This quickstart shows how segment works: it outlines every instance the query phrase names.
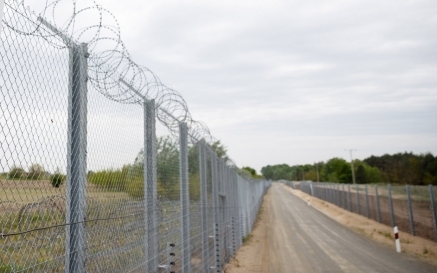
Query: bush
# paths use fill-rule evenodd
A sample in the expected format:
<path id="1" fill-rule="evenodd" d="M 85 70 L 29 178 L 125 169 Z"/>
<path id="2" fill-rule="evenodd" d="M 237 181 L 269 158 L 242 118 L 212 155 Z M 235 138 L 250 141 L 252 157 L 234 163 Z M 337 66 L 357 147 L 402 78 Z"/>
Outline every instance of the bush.
<path id="1" fill-rule="evenodd" d="M 56 174 L 52 175 L 50 181 L 52 186 L 56 188 L 60 187 L 64 181 L 66 177 L 64 177 L 66 176 L 59 173 L 54 173 Z"/>
<path id="2" fill-rule="evenodd" d="M 39 164 L 32 164 L 29 168 L 28 179 L 34 179 L 32 180 L 41 179 L 45 178 L 45 171 L 43 166 Z"/>
<path id="3" fill-rule="evenodd" d="M 142 199 L 144 196 L 144 181 L 143 177 L 133 177 L 127 180 L 125 191 L 132 197 Z"/>
<path id="4" fill-rule="evenodd" d="M 126 177 L 132 166 L 126 165 L 119 169 L 110 169 L 102 170 L 94 172 L 89 172 L 88 177 L 88 182 L 99 186 L 109 191 L 121 191 L 125 190 Z"/>
<path id="5" fill-rule="evenodd" d="M 24 173 L 24 169 L 22 167 L 16 166 L 12 166 L 10 171 L 9 174 L 9 178 L 12 179 L 20 179 Z"/>

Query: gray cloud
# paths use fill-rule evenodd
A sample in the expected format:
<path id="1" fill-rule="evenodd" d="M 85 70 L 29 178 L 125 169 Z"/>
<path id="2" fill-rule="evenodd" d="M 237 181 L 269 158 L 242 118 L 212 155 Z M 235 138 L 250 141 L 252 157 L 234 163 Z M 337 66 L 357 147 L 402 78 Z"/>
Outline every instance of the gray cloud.
<path id="1" fill-rule="evenodd" d="M 358 157 L 389 152 L 412 151 L 437 153 L 436 123 L 437 111 L 437 22 L 437 3 L 431 0 L 399 1 L 227 1 L 105 1 L 104 6 L 113 12 L 120 22 L 124 42 L 137 62 L 148 66 L 168 85 L 179 91 L 185 98 L 195 119 L 201 119 L 210 126 L 212 134 L 227 144 L 232 156 L 238 164 L 252 165 L 258 168 L 270 163 L 304 163 L 336 156 L 347 157 L 344 148 L 358 148 Z"/>

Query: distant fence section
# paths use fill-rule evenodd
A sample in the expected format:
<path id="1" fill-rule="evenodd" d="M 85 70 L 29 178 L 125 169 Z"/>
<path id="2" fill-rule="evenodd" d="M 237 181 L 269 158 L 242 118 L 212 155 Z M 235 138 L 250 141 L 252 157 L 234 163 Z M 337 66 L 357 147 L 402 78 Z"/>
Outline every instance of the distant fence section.
<path id="1" fill-rule="evenodd" d="M 105 8 L 93 2 L 91 6 L 81 6 L 81 1 L 26 1 L 5 0 L 0 37 L 0 272 L 64 272 L 68 273 L 99 272 L 222 272 L 224 265 L 242 244 L 242 238 L 251 231 L 264 194 L 270 185 L 269 181 L 243 178 L 238 175 L 236 166 L 226 155 L 220 142 L 212 137 L 206 125 L 193 119 L 183 98 L 178 92 L 164 85 L 154 73 L 133 61 L 122 42 L 117 22 Z M 42 10 L 34 12 L 26 4 L 34 5 Z"/>
<path id="2" fill-rule="evenodd" d="M 435 197 L 437 193 L 435 188 L 431 185 L 427 186 L 413 186 L 409 185 L 401 186 L 366 184 L 348 184 L 317 182 L 295 182 L 285 181 L 285 184 L 295 189 L 299 189 L 308 194 L 336 205 L 342 208 L 390 226 L 398 226 L 399 230 L 428 239 L 437 241 L 437 218 Z"/>

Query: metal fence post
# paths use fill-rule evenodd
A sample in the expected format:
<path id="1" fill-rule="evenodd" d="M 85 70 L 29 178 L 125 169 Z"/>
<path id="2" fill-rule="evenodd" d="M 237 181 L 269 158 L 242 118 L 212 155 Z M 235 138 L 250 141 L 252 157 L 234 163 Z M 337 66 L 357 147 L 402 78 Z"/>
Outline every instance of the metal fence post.
<path id="1" fill-rule="evenodd" d="M 180 191 L 181 213 L 181 229 L 182 247 L 181 254 L 182 259 L 181 263 L 182 273 L 191 273 L 191 260 L 190 241 L 189 200 L 188 168 L 188 129 L 186 123 L 181 123 L 179 126 L 180 161 Z"/>
<path id="2" fill-rule="evenodd" d="M 388 191 L 389 203 L 389 208 L 390 212 L 391 220 L 392 227 L 396 226 L 394 214 L 394 210 L 393 206 L 391 190 L 391 185 L 388 185 L 387 187 Z"/>
<path id="3" fill-rule="evenodd" d="M 414 236 L 416 235 L 415 232 L 414 217 L 412 207 L 411 197 L 410 193 L 410 189 L 409 185 L 406 185 L 407 201 L 408 208 L 409 212 L 410 224 L 411 232 Z"/>
<path id="4" fill-rule="evenodd" d="M 378 187 L 378 185 L 375 185 L 376 202 L 377 215 L 377 219 L 380 224 L 381 222 L 380 206 L 379 202 Z"/>
<path id="5" fill-rule="evenodd" d="M 220 234 L 219 225 L 220 221 L 219 212 L 219 184 L 218 186 L 219 181 L 218 162 L 217 157 L 215 152 L 211 150 L 211 154 L 212 176 L 212 187 L 213 203 L 214 225 L 213 233 L 214 239 L 214 271 L 217 273 L 221 273 L 220 264 L 221 264 L 220 259 Z"/>
<path id="6" fill-rule="evenodd" d="M 369 203 L 368 188 L 366 183 L 365 187 L 366 201 L 366 213 L 368 218 L 370 219 L 370 212 Z"/>
<path id="7" fill-rule="evenodd" d="M 69 86 L 68 109 L 68 123 L 67 184 L 66 235 L 66 261 L 65 272 L 69 273 L 86 272 L 86 233 L 85 229 L 86 211 L 86 206 L 87 156 L 86 158 L 87 150 L 87 61 L 88 53 L 86 44 L 70 46 L 69 55 Z"/>
<path id="8" fill-rule="evenodd" d="M 208 232 L 208 226 L 207 217 L 208 211 L 207 188 L 207 176 L 206 163 L 205 144 L 203 140 L 198 143 L 199 157 L 200 183 L 201 199 L 201 225 L 202 229 L 201 233 L 202 243 L 202 264 L 203 272 L 207 272 L 210 270 L 209 259 L 209 247 L 208 240 L 209 236 L 207 232 Z"/>
<path id="9" fill-rule="evenodd" d="M 361 214 L 360 204 L 359 193 L 359 186 L 356 184 L 355 183 L 356 190 L 357 206 L 357 213 L 360 214 Z"/>
<path id="10" fill-rule="evenodd" d="M 144 192 L 145 214 L 145 223 L 146 263 L 147 272 L 157 272 L 158 268 L 158 243 L 157 202 L 157 192 L 156 169 L 156 150 L 155 109 L 155 104 L 154 100 L 146 101 L 145 99 L 144 104 Z"/>
<path id="11" fill-rule="evenodd" d="M 433 190 L 433 186 L 431 185 L 429 185 L 430 201 L 431 212 L 433 217 L 433 221 L 435 232 L 435 239 L 437 242 L 437 215 L 434 196 Z"/>
<path id="12" fill-rule="evenodd" d="M 352 211 L 352 207 L 351 194 L 350 184 L 348 184 L 348 198 L 349 200 L 348 205 L 349 211 L 353 212 Z"/>
<path id="13" fill-rule="evenodd" d="M 346 185 L 342 184 L 342 205 L 343 209 L 347 209 L 347 197 L 346 199 L 347 194 L 346 196 L 345 186 Z"/>

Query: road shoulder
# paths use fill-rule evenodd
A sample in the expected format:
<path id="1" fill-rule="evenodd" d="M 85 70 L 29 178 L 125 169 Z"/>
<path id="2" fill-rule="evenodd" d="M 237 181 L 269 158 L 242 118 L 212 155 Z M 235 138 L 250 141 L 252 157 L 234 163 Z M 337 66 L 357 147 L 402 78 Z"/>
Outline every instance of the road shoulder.
<path id="1" fill-rule="evenodd" d="M 265 212 L 271 204 L 271 195 L 268 191 L 264 198 L 252 232 L 245 238 L 243 246 L 238 250 L 235 256 L 225 267 L 224 272 L 227 273 L 240 273 L 253 272 L 255 273 L 268 272 L 269 258 L 268 246 L 269 240 L 268 241 L 269 231 L 269 214 Z"/>

